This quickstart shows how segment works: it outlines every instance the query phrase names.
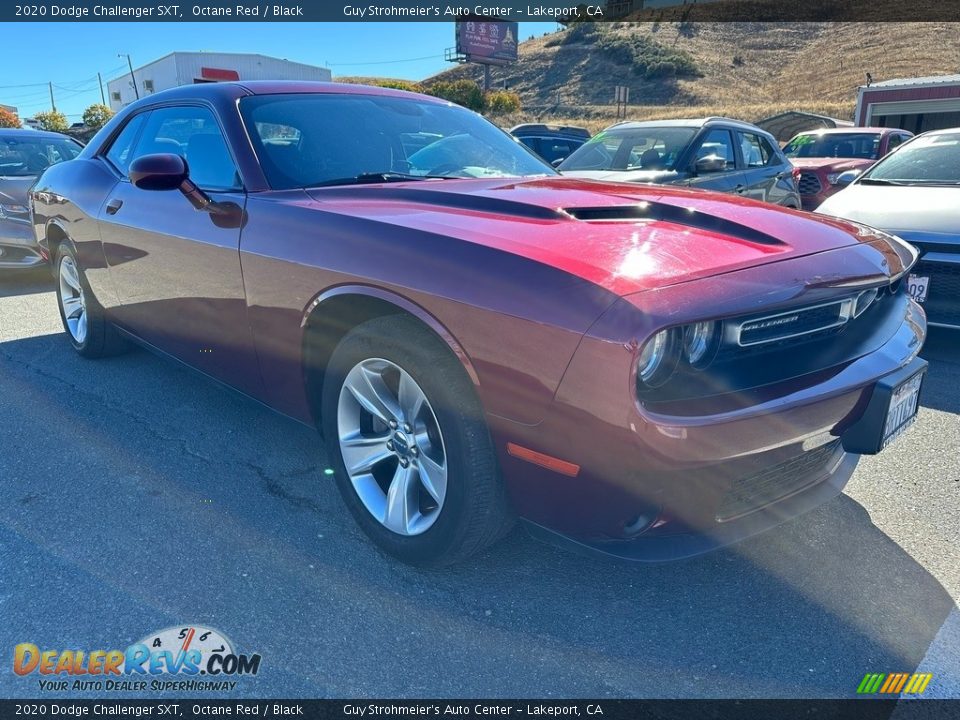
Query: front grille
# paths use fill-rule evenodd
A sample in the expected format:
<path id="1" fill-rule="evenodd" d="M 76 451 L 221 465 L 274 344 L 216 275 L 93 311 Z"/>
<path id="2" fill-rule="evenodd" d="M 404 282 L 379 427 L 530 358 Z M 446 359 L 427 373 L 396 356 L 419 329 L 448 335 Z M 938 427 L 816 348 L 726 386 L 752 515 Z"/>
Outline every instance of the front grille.
<path id="1" fill-rule="evenodd" d="M 798 183 L 799 191 L 803 195 L 815 195 L 821 191 L 822 187 L 819 177 L 815 173 L 809 172 L 801 172 Z"/>
<path id="2" fill-rule="evenodd" d="M 729 521 L 796 493 L 822 480 L 840 446 L 840 439 L 793 457 L 786 461 L 741 480 L 734 481 L 733 486 L 725 495 L 716 516 L 718 522 Z"/>
<path id="3" fill-rule="evenodd" d="M 851 311 L 851 300 L 843 300 L 822 305 L 746 319 L 735 326 L 737 344 L 741 346 L 749 346 L 769 343 L 788 338 L 814 333 L 843 325 L 849 319 Z"/>
<path id="4" fill-rule="evenodd" d="M 960 326 L 960 265 L 955 265 L 943 263 L 927 262 L 922 260 L 911 269 L 911 274 L 929 277 L 929 285 L 927 297 L 923 306 L 930 322 Z"/>

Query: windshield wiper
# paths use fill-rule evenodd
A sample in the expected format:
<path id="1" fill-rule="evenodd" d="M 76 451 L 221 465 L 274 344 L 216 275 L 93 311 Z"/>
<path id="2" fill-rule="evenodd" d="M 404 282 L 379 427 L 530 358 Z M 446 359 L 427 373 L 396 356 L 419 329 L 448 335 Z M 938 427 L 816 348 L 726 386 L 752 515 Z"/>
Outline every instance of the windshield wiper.
<path id="1" fill-rule="evenodd" d="M 909 184 L 900 181 L 868 177 L 863 177 L 859 179 L 859 184 L 886 185 L 902 185 Z"/>
<path id="2" fill-rule="evenodd" d="M 362 173 L 355 176 L 329 180 L 306 185 L 306 187 L 318 187 L 342 185 L 368 184 L 430 180 L 438 180 L 453 179 L 452 176 L 442 175 L 419 175 L 388 171 L 390 172 L 380 172 Z"/>

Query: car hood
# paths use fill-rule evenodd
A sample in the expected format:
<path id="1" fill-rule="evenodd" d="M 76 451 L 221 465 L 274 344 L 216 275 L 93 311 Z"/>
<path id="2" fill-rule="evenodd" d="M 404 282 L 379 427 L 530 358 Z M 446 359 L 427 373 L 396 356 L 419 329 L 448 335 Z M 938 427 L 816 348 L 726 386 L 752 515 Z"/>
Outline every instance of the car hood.
<path id="1" fill-rule="evenodd" d="M 831 172 L 841 172 L 853 169 L 864 169 L 873 165 L 876 161 L 872 159 L 861 159 L 824 157 L 822 158 L 789 158 L 790 162 L 793 166 L 802 170 L 810 169 Z"/>
<path id="2" fill-rule="evenodd" d="M 669 170 L 576 170 L 566 171 L 561 169 L 562 174 L 566 177 L 591 180 L 615 182 L 664 183 L 668 183 L 681 177 L 678 172 Z"/>
<path id="3" fill-rule="evenodd" d="M 0 176 L 0 203 L 26 205 L 28 198 L 28 190 L 33 185 L 37 178 L 33 176 L 22 177 L 18 176 Z"/>
<path id="4" fill-rule="evenodd" d="M 960 237 L 960 187 L 885 186 L 854 183 L 828 199 L 817 208 L 817 213 L 857 221 L 909 239 L 919 233 L 936 233 Z"/>
<path id="5" fill-rule="evenodd" d="M 876 236 L 854 225 L 728 195 L 671 187 L 591 182 L 567 178 L 452 180 L 321 188 L 307 191 L 318 209 L 424 231 L 494 248 L 555 267 L 601 286 L 620 296 L 758 265 L 876 240 Z"/>

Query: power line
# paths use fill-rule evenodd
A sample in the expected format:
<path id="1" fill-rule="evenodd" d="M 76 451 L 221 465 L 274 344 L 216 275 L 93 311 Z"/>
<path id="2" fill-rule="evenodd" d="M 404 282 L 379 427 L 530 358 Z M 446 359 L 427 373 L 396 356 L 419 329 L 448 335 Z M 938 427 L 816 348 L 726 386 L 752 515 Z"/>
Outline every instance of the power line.
<path id="1" fill-rule="evenodd" d="M 343 63 L 327 63 L 330 67 L 345 66 L 360 66 L 397 64 L 432 59 L 439 59 L 444 56 L 435 54 L 433 55 L 412 58 L 395 60 L 351 63 L 347 62 Z"/>

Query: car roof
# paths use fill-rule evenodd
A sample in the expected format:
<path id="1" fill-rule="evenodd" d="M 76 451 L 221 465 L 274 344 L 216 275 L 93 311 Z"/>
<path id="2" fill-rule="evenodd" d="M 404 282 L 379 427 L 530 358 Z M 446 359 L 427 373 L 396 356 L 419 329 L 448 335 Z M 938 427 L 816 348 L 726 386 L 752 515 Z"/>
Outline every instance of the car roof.
<path id="1" fill-rule="evenodd" d="M 21 137 L 44 138 L 61 138 L 74 139 L 67 135 L 51 131 L 47 131 L 22 128 L 4 128 L 0 130 L 0 137 L 8 136 Z"/>
<path id="2" fill-rule="evenodd" d="M 658 127 L 680 127 L 699 128 L 714 124 L 731 126 L 740 129 L 747 129 L 769 135 L 768 132 L 757 126 L 747 122 L 730 118 L 715 116 L 700 118 L 690 118 L 642 121 L 624 121 L 609 127 L 608 129 L 638 129 Z"/>
<path id="3" fill-rule="evenodd" d="M 541 123 L 524 123 L 516 126 L 510 129 L 510 133 L 515 135 L 519 133 L 549 133 L 570 135 L 586 139 L 590 137 L 590 132 L 586 128 L 578 126 L 562 125 L 556 125 Z"/>
<path id="4" fill-rule="evenodd" d="M 796 135 L 804 135 L 815 134 L 819 135 L 850 134 L 867 134 L 871 133 L 880 134 L 895 132 L 901 132 L 911 134 L 910 132 L 899 128 L 894 128 L 867 126 L 862 127 L 852 126 L 828 128 L 818 128 L 802 131 Z"/>
<path id="5" fill-rule="evenodd" d="M 153 94 L 134 103 L 138 107 L 168 100 L 187 99 L 228 100 L 251 95 L 290 94 L 335 94 L 372 95 L 392 97 L 416 98 L 440 104 L 450 104 L 445 100 L 422 94 L 382 87 L 347 83 L 308 81 L 272 81 L 263 80 L 205 83 L 180 86 Z"/>

